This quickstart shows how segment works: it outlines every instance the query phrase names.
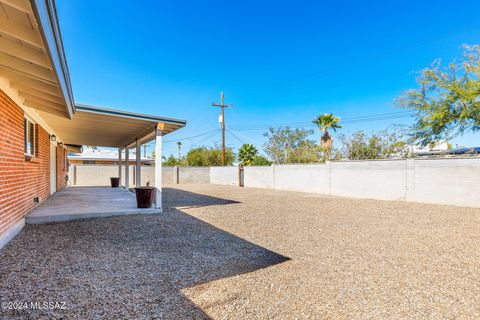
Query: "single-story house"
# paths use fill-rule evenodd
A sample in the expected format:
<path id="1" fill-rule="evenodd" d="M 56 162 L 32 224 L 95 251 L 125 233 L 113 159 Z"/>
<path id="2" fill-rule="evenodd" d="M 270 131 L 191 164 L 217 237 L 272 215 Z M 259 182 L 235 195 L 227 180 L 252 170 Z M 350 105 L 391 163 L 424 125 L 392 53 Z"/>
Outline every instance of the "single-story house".
<path id="1" fill-rule="evenodd" d="M 69 153 L 67 157 L 69 165 L 118 165 L 119 161 L 117 160 L 119 159 L 118 150 L 102 149 L 95 149 L 88 147 L 82 149 L 82 153 Z M 149 166 L 154 164 L 154 159 L 150 158 L 145 155 L 141 155 L 141 165 L 145 165 Z M 135 150 L 132 154 L 132 158 L 129 162 L 130 165 L 135 165 L 136 161 L 136 154 Z M 125 165 L 125 154 L 126 153 L 122 152 L 122 165 Z"/>
<path id="2" fill-rule="evenodd" d="M 88 145 L 118 148 L 120 157 L 123 149 L 127 163 L 129 159 L 129 149 L 136 148 L 136 165 L 140 167 L 141 144 L 155 139 L 156 164 L 156 208 L 161 209 L 161 172 L 162 136 L 185 126 L 186 122 L 181 120 L 84 105 L 75 104 L 55 6 L 54 0 L 0 0 L 0 248 L 22 229 L 27 214 L 57 191 L 65 187 L 65 180 L 68 173 L 67 152 L 79 152 L 79 146 Z M 120 177 L 124 174 L 122 184 L 128 189 L 130 185 L 128 172 L 129 166 L 125 166 L 123 173 L 120 158 L 118 173 Z M 136 175 L 136 185 L 140 184 L 140 175 Z"/>

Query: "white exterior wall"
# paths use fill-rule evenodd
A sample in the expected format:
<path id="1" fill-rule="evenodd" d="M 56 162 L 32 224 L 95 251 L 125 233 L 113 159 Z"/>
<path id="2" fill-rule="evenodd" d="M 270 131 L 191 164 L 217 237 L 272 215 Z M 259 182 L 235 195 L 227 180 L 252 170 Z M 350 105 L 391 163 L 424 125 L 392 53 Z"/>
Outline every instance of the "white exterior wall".
<path id="1" fill-rule="evenodd" d="M 330 163 L 325 164 L 285 165 L 275 165 L 274 170 L 275 174 L 274 179 L 274 188 L 278 190 L 283 190 L 304 192 L 313 193 L 329 194 L 329 177 Z"/>
<path id="2" fill-rule="evenodd" d="M 273 188 L 273 178 L 274 178 L 273 174 L 274 166 L 244 166 L 244 187 L 267 188 Z"/>
<path id="3" fill-rule="evenodd" d="M 210 167 L 210 183 L 214 184 L 227 185 L 238 185 L 238 177 L 239 171 L 238 167 L 231 167 L 228 166 L 224 167 Z"/>
<path id="4" fill-rule="evenodd" d="M 330 186 L 330 195 L 361 198 L 370 198 L 384 200 L 404 200 L 406 191 L 406 160 L 388 160 L 380 161 L 343 161 L 331 163 Z"/>

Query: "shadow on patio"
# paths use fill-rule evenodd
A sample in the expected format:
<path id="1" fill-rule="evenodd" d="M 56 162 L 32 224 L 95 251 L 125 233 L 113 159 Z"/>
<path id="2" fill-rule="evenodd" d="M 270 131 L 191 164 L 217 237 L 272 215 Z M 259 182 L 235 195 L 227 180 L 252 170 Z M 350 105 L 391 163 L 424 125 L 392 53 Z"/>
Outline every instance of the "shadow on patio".
<path id="1" fill-rule="evenodd" d="M 164 214 L 123 216 L 111 218 L 73 221 L 59 224 L 31 225 L 26 227 L 21 234 L 0 252 L 0 302 L 12 301 L 65 302 L 67 310 L 0 310 L 4 317 L 22 316 L 26 318 L 55 317 L 78 318 L 209 318 L 206 314 L 193 303 L 182 295 L 181 290 L 196 285 L 261 269 L 290 259 L 233 235 L 175 209 L 170 209 Z M 234 203 L 228 200 L 209 197 L 169 188 L 166 192 L 167 206 L 180 205 L 208 205 Z"/>

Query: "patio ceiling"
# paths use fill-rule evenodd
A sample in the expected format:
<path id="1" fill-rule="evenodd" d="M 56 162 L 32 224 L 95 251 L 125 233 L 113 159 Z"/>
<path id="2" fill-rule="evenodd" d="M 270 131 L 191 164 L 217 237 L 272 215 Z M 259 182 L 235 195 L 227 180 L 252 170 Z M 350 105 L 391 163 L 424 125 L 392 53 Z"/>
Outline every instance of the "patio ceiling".
<path id="1" fill-rule="evenodd" d="M 11 87 L 17 90 L 25 105 L 34 109 L 54 114 L 61 117 L 72 118 L 75 111 L 73 98 L 69 76 L 58 24 L 55 6 L 53 0 L 0 0 L 0 76 L 9 80 Z"/>
<path id="2" fill-rule="evenodd" d="M 133 147 L 137 138 L 142 144 L 155 138 L 155 129 L 158 128 L 164 135 L 176 130 L 186 125 L 186 121 L 175 119 L 135 113 L 86 105 L 76 105 L 76 112 L 74 118 L 68 121 L 64 118 L 50 113 L 39 111 L 40 116 L 48 122 L 50 126 L 59 136 L 63 143 L 67 144 L 100 146 L 121 148 L 126 146 Z"/>

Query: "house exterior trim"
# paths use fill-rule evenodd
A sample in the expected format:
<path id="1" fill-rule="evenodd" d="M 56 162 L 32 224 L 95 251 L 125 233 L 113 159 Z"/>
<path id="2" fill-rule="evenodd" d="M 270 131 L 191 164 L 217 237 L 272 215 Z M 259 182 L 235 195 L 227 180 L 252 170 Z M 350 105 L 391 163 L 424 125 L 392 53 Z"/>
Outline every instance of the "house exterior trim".
<path id="1" fill-rule="evenodd" d="M 33 11 L 40 28 L 40 32 L 44 41 L 46 50 L 50 58 L 58 84 L 64 98 L 66 104 L 68 117 L 71 119 L 75 112 L 75 106 L 70 78 L 59 25 L 55 4 L 53 0 L 30 0 Z"/>

